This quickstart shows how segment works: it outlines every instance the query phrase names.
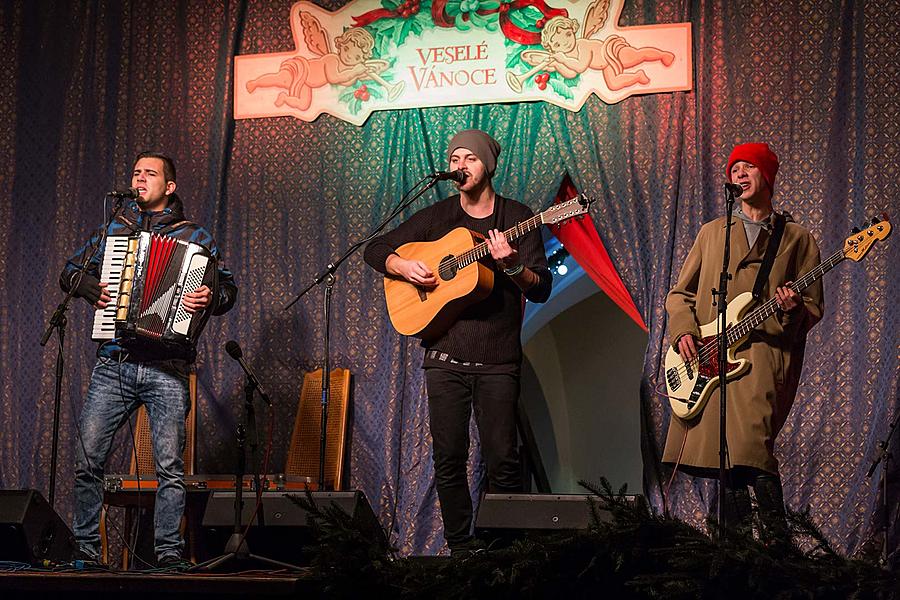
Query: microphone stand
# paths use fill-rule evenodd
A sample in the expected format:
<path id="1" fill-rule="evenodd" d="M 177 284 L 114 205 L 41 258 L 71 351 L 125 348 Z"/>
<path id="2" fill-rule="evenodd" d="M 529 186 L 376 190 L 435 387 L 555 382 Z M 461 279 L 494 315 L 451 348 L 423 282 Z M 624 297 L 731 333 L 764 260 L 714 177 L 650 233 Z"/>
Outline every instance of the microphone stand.
<path id="1" fill-rule="evenodd" d="M 262 495 L 261 477 L 258 453 L 259 437 L 253 401 L 254 391 L 259 389 L 256 383 L 248 376 L 244 387 L 245 399 L 245 410 L 250 450 L 251 461 L 253 465 L 253 478 L 257 503 L 261 501 Z M 244 471 L 237 476 L 236 483 L 236 497 L 241 495 L 241 491 L 243 487 L 243 481 Z M 264 516 L 264 511 L 260 510 L 257 516 L 258 523 L 261 527 L 265 525 Z M 267 404 L 271 407 L 270 399 L 260 390 L 261 395 Z M 241 450 L 243 456 L 243 447 Z"/>
<path id="2" fill-rule="evenodd" d="M 122 198 L 118 197 L 104 224 L 102 235 L 97 246 L 93 252 L 85 257 L 79 268 L 78 278 L 73 282 L 69 290 L 50 318 L 47 327 L 40 340 L 40 346 L 44 348 L 55 330 L 58 337 L 58 343 L 55 372 L 53 419 L 53 425 L 51 443 L 51 456 L 50 477 L 48 493 L 49 506 L 54 507 L 58 457 L 61 397 L 64 368 L 64 345 L 67 322 L 66 313 L 73 297 L 85 273 L 86 268 L 106 239 L 109 227 L 121 207 Z"/>
<path id="3" fill-rule="evenodd" d="M 272 406 L 268 396 L 261 390 L 251 375 L 247 372 L 244 389 L 245 395 L 245 411 L 246 429 L 243 423 L 237 425 L 236 436 L 238 450 L 235 473 L 235 492 L 233 508 L 233 530 L 225 546 L 223 554 L 190 568 L 187 572 L 210 571 L 234 559 L 240 562 L 252 560 L 281 569 L 300 570 L 299 566 L 251 553 L 246 538 L 242 523 L 243 495 L 243 481 L 246 470 L 246 441 L 249 436 L 251 452 L 255 466 L 254 474 L 257 502 L 261 500 L 262 492 L 258 463 L 255 456 L 258 439 L 258 433 L 253 402 L 255 390 L 259 390 L 261 396 L 268 406 Z M 258 516 L 259 525 L 264 526 L 263 514 L 261 510 Z"/>
<path id="4" fill-rule="evenodd" d="M 318 489 L 325 490 L 325 460 L 327 429 L 327 414 L 330 397 L 330 336 L 331 296 L 336 279 L 334 274 L 344 261 L 379 234 L 393 219 L 435 185 L 441 178 L 437 175 L 429 175 L 419 180 L 404 197 L 400 204 L 364 239 L 353 244 L 336 260 L 329 263 L 283 310 L 288 310 L 316 285 L 324 284 L 324 297 L 323 316 L 324 322 L 323 359 L 324 363 L 322 379 L 321 412 Z M 404 199 L 427 179 L 431 180 L 410 198 Z"/>
<path id="5" fill-rule="evenodd" d="M 866 474 L 866 478 L 871 478 L 879 463 L 883 462 L 880 478 L 880 483 L 882 494 L 882 520 L 881 527 L 883 535 L 880 562 L 882 568 L 888 568 L 889 548 L 890 510 L 888 487 L 888 472 L 892 454 L 890 450 L 890 446 L 900 419 L 900 413 L 898 413 L 890 424 L 888 432 L 885 438 L 878 442 L 876 455 Z"/>
<path id="6" fill-rule="evenodd" d="M 734 222 L 732 216 L 733 207 L 735 200 L 733 192 L 726 188 L 725 203 L 727 221 L 724 241 L 723 266 L 720 276 L 718 289 L 712 289 L 713 305 L 717 307 L 718 322 L 717 355 L 720 396 L 719 410 L 720 414 L 719 431 L 719 478 L 717 512 L 717 517 L 719 524 L 719 538 L 724 539 L 726 525 L 725 498 L 728 474 L 726 469 L 727 457 L 726 417 L 727 395 L 727 353 L 728 347 L 726 331 L 727 325 L 727 295 L 728 281 L 732 278 L 728 271 L 730 260 L 730 248 L 731 230 Z"/>

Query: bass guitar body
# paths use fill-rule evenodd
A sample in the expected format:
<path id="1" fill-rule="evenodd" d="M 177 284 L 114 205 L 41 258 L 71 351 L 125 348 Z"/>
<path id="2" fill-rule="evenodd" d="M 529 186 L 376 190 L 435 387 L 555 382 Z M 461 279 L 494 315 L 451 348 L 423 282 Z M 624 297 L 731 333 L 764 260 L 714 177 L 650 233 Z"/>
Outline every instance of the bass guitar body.
<path id="1" fill-rule="evenodd" d="M 681 419 L 689 420 L 699 416 L 708 401 L 719 385 L 717 337 L 718 328 L 716 319 L 700 327 L 700 345 L 698 349 L 699 359 L 687 362 L 670 346 L 666 354 L 664 365 L 668 394 L 673 413 Z M 752 293 L 746 292 L 739 295 L 728 303 L 726 314 L 728 328 L 739 322 L 753 303 Z M 735 359 L 734 349 L 747 335 L 730 345 L 726 353 L 727 362 L 726 379 L 731 380 L 743 374 L 751 367 L 748 359 Z"/>

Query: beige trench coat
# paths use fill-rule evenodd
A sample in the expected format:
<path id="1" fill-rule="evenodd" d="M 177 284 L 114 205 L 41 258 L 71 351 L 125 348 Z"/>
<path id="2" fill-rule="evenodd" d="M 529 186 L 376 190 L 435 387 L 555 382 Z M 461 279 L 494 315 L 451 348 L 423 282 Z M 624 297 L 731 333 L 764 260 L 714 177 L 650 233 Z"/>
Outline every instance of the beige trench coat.
<path id="1" fill-rule="evenodd" d="M 823 292 L 821 279 L 802 293 L 804 305 L 794 313 L 776 314 L 759 326 L 735 350 L 736 357 L 750 359 L 750 370 L 728 384 L 726 426 L 730 466 L 748 466 L 777 474 L 778 464 L 773 454 L 774 440 L 787 418 L 798 387 L 807 332 L 823 315 Z M 726 219 L 722 217 L 703 226 L 688 256 L 675 286 L 667 296 L 669 342 L 675 347 L 680 336 L 689 333 L 698 335 L 700 325 L 716 320 L 716 308 L 712 306 L 712 289 L 718 287 L 722 263 Z M 715 476 L 719 463 L 719 394 L 716 390 L 699 417 L 687 422 L 671 416 L 662 462 L 673 464 L 677 462 L 693 474 Z M 819 249 L 807 229 L 788 221 L 763 294 L 766 299 L 774 296 L 775 288 L 787 281 L 794 281 L 820 263 Z M 752 290 L 770 234 L 762 230 L 751 250 L 741 221 L 735 218 L 731 239 L 729 302 L 740 293 Z"/>

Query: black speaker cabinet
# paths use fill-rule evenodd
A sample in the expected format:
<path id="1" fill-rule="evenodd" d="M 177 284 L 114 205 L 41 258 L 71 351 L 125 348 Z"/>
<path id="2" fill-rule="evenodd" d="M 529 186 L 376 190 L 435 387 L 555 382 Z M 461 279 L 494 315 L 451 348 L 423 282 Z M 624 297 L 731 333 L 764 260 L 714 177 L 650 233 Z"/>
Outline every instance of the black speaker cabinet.
<path id="1" fill-rule="evenodd" d="M 476 530 L 486 531 L 493 530 L 570 530 L 587 529 L 591 522 L 591 512 L 589 500 L 592 496 L 577 494 L 558 495 L 550 494 L 486 494 L 481 502 L 475 524 Z M 602 520 L 610 517 L 606 511 L 598 511 Z M 630 503 L 636 501 L 637 496 L 625 496 Z"/>
<path id="2" fill-rule="evenodd" d="M 0 560 L 22 562 L 34 565 L 44 560 L 55 562 L 68 562 L 72 560 L 76 546 L 71 531 L 38 491 L 31 489 L 24 490 L 0 490 Z"/>
<path id="3" fill-rule="evenodd" d="M 305 492 L 268 491 L 263 493 L 262 512 L 264 527 L 259 526 L 258 519 L 254 519 L 247 536 L 251 553 L 297 564 L 304 563 L 308 558 L 301 549 L 311 541 L 307 511 L 290 499 L 289 494 L 305 499 Z M 213 492 L 208 499 L 202 522 L 205 533 L 205 552 L 219 553 L 233 530 L 234 512 L 234 492 Z M 360 521 L 363 531 L 383 542 L 385 534 L 362 491 L 336 491 L 332 492 L 311 492 L 313 500 L 321 508 L 333 504 Z M 256 506 L 256 495 L 252 492 L 243 493 L 242 523 L 245 528 Z"/>

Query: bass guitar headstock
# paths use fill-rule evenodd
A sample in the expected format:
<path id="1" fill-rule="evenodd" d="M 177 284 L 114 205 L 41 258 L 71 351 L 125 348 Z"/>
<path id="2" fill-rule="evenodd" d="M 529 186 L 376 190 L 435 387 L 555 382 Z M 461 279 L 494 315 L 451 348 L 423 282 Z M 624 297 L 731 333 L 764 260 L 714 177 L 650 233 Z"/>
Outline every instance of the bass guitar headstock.
<path id="1" fill-rule="evenodd" d="M 890 233 L 892 228 L 887 216 L 883 214 L 881 219 L 873 218 L 870 225 L 860 230 L 856 228 L 850 236 L 846 238 L 842 251 L 845 257 L 854 261 L 860 261 L 868 252 L 873 244 L 877 241 L 885 239 Z"/>

